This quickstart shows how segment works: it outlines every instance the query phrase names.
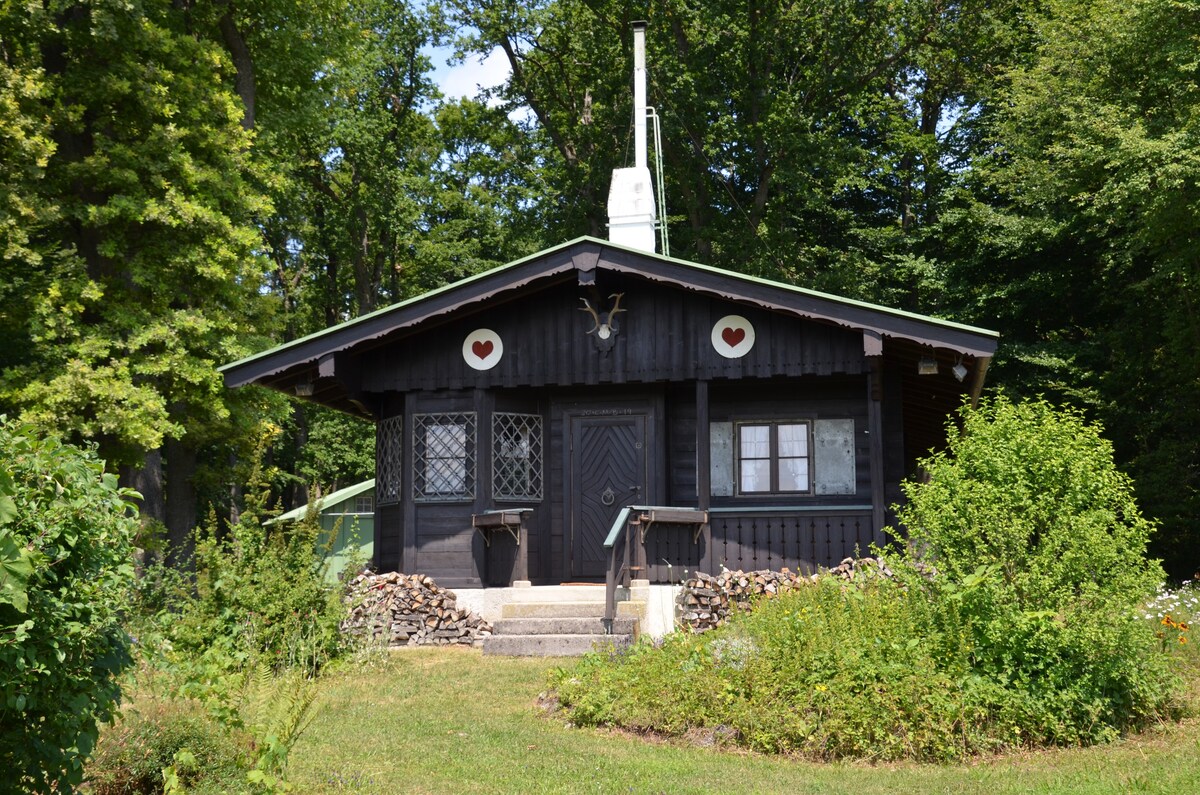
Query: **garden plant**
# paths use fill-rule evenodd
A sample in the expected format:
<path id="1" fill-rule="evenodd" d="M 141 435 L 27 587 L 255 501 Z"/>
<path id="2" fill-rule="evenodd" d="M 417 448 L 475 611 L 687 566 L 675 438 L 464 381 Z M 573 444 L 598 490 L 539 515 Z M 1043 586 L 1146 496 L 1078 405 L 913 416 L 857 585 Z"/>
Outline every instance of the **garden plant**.
<path id="1" fill-rule="evenodd" d="M 604 724 L 677 736 L 693 735 L 767 751 L 794 752 L 813 758 L 956 760 L 1006 749 L 1100 743 L 1181 711 L 1181 687 L 1161 631 L 1187 632 L 1144 616 L 1164 573 L 1145 551 L 1153 526 L 1138 511 L 1129 479 L 1114 467 L 1110 444 L 1080 414 L 1038 401 L 1014 403 L 1001 396 L 961 410 L 961 430 L 952 427 L 949 449 L 921 462 L 927 477 L 905 483 L 907 502 L 899 514 L 908 542 L 883 552 L 894 577 L 865 573 L 849 584 L 831 578 L 761 602 L 726 626 L 702 635 L 675 633 L 660 644 L 643 644 L 624 654 L 597 654 L 552 675 L 552 688 L 572 721 L 584 725 Z"/>

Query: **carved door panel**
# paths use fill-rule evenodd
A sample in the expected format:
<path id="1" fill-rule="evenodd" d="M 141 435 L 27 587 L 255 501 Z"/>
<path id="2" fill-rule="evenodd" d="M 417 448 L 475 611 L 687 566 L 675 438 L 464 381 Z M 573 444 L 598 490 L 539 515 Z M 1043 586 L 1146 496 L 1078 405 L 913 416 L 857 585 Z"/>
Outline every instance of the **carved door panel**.
<path id="1" fill-rule="evenodd" d="M 627 505 L 644 503 L 647 490 L 646 416 L 641 413 L 615 416 L 572 416 L 571 421 L 571 447 L 569 459 L 570 575 L 590 579 L 604 576 L 607 564 L 603 543 L 621 509 Z"/>

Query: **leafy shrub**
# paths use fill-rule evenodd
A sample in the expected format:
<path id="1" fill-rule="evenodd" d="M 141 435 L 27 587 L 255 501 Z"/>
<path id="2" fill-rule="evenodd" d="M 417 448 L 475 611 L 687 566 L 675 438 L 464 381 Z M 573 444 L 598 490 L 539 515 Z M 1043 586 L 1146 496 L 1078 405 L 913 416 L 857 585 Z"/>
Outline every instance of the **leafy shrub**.
<path id="1" fill-rule="evenodd" d="M 125 603 L 133 575 L 133 539 L 139 527 L 131 516 L 133 492 L 121 488 L 93 452 L 66 445 L 27 425 L 0 418 L 0 560 L 0 770 L 18 789 L 68 791 L 82 780 L 84 758 L 94 749 L 98 721 L 110 720 L 119 692 L 117 677 L 131 662 L 127 636 L 121 628 L 118 611 Z"/>
<path id="2" fill-rule="evenodd" d="M 226 660 L 229 668 L 240 668 L 262 659 L 276 667 L 295 667 L 314 672 L 340 651 L 339 623 L 345 612 L 340 593 L 326 584 L 324 564 L 313 554 L 320 528 L 315 521 L 298 523 L 285 532 L 278 527 L 269 532 L 252 520 L 243 520 L 223 539 L 211 527 L 203 532 L 196 546 L 195 595 L 185 601 L 181 612 L 167 627 L 167 636 L 178 651 L 194 656 L 217 655 Z"/>
<path id="3" fill-rule="evenodd" d="M 270 477 L 258 464 L 246 489 L 247 503 L 237 523 L 222 534 L 213 515 L 199 532 L 194 553 L 194 578 L 190 580 L 164 568 L 149 568 L 139 590 L 139 606 L 152 614 L 138 621 L 166 638 L 178 654 L 232 671 L 263 662 L 274 668 L 291 667 L 313 672 L 342 651 L 338 625 L 346 612 L 339 591 L 326 583 L 326 563 L 318 548 L 322 532 L 316 511 L 297 524 L 265 526 Z"/>
<path id="4" fill-rule="evenodd" d="M 1015 404 L 1000 396 L 962 414 L 963 433 L 951 435 L 949 449 L 923 461 L 929 480 L 904 485 L 908 501 L 900 513 L 913 549 L 936 565 L 944 592 L 965 581 L 976 581 L 969 595 L 957 594 L 964 624 L 972 632 L 974 674 L 1024 697 L 1011 719 L 1023 727 L 1031 741 L 1062 743 L 1096 742 L 1162 715 L 1177 687 L 1155 645 L 1153 633 L 1136 614 L 1165 576 L 1157 562 L 1145 559 L 1152 524 L 1139 513 L 1130 480 L 1115 468 L 1110 444 L 1074 410 L 1056 410 L 1042 400 Z"/>
<path id="5" fill-rule="evenodd" d="M 682 736 L 702 728 L 757 751 L 797 753 L 820 760 L 848 757 L 945 760 L 992 749 L 996 744 L 979 725 L 980 710 L 958 687 L 969 665 L 962 636 L 938 633 L 926 595 L 886 580 L 864 580 L 850 586 L 828 577 L 813 585 L 757 602 L 752 612 L 736 615 L 727 626 L 700 635 L 673 633 L 658 648 L 646 643 L 625 656 L 591 655 L 575 668 L 557 671 L 551 683 L 575 723 L 615 725 Z"/>
<path id="6" fill-rule="evenodd" d="M 152 698 L 140 702 L 102 735 L 96 754 L 88 768 L 90 784 L 95 795 L 120 795 L 163 792 L 163 770 L 174 765 L 180 785 L 192 787 L 203 782 L 213 787 L 234 788 L 245 781 L 245 771 L 249 766 L 250 736 L 243 731 L 232 730 L 212 716 L 201 702 L 192 699 Z M 189 763 L 177 764 L 177 759 L 187 759 Z"/>
<path id="7" fill-rule="evenodd" d="M 1113 467 L 1110 447 L 1075 412 L 1057 412 L 1042 402 L 1014 405 L 1000 398 L 963 413 L 964 435 L 952 439 L 950 451 L 924 461 L 930 481 L 905 485 L 909 503 L 900 514 L 912 533 L 910 546 L 887 554 L 894 580 L 863 572 L 851 584 L 830 578 L 775 598 L 758 600 L 751 612 L 704 636 L 676 633 L 657 646 L 644 643 L 625 654 L 588 656 L 576 667 L 555 672 L 550 683 L 576 724 L 607 723 L 683 736 L 700 730 L 763 751 L 794 752 L 818 759 L 842 758 L 950 760 L 1006 748 L 1101 742 L 1176 710 L 1179 689 L 1151 623 L 1142 616 L 1163 572 L 1144 556 L 1151 525 L 1138 513 L 1128 480 Z"/>
<path id="8" fill-rule="evenodd" d="M 959 582 L 985 564 L 996 564 L 995 597 L 1028 610 L 1069 608 L 1081 614 L 1142 604 L 1165 577 L 1157 562 L 1146 561 L 1146 547 L 1154 525 L 1142 516 L 1134 500 L 1131 480 L 1115 468 L 1111 444 L 1101 436 L 1099 426 L 1088 424 L 1079 413 L 1069 409 L 1057 410 L 1042 400 L 1015 404 L 1002 397 L 984 401 L 977 410 L 962 410 L 962 433 L 951 432 L 948 449 L 922 461 L 928 479 L 904 484 L 907 501 L 899 514 L 913 547 L 932 558 L 941 573 Z"/>
<path id="9" fill-rule="evenodd" d="M 200 668 L 183 666 L 142 667 L 133 706 L 125 711 L 120 721 L 104 732 L 87 773 L 94 791 L 102 795 L 163 791 L 165 779 L 188 791 L 269 793 L 288 789 L 283 779 L 291 749 L 312 718 L 316 690 L 311 680 L 296 671 L 274 671 L 263 663 L 233 674 L 219 674 L 210 668 L 207 675 L 196 675 Z"/>

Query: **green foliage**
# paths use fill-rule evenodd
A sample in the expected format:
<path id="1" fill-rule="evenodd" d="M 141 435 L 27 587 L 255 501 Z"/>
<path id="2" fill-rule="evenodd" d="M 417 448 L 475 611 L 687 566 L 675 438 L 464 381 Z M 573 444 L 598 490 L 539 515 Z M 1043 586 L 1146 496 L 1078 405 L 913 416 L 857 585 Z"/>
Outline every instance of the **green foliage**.
<path id="1" fill-rule="evenodd" d="M 232 731 L 211 715 L 201 702 L 193 699 L 145 698 L 124 712 L 120 720 L 102 734 L 95 756 L 88 766 L 88 779 L 96 795 L 126 795 L 163 792 L 165 768 L 173 767 L 176 785 L 194 787 L 202 783 L 215 787 L 234 788 L 244 780 L 245 771 L 249 766 L 251 738 L 245 731 Z"/>
<path id="2" fill-rule="evenodd" d="M 97 722 L 110 720 L 119 695 L 118 676 L 131 662 L 128 637 L 121 628 L 118 611 L 124 607 L 133 577 L 133 539 L 139 527 L 131 515 L 135 493 L 121 488 L 93 451 L 70 447 L 30 426 L 0 417 L 0 546 L 0 765 L 11 783 L 35 791 L 66 790 L 81 782 L 83 761 L 93 749 L 97 734 Z"/>
<path id="3" fill-rule="evenodd" d="M 194 596 L 186 597 L 173 610 L 159 616 L 167 624 L 165 633 L 178 651 L 194 658 L 205 658 L 231 670 L 262 662 L 273 667 L 292 667 L 314 673 L 342 650 L 338 627 L 344 611 L 340 593 L 326 584 L 325 565 L 317 547 L 321 529 L 316 515 L 294 525 L 265 528 L 262 524 L 264 515 L 248 507 L 237 524 L 221 537 L 212 517 L 196 543 Z"/>
<path id="4" fill-rule="evenodd" d="M 831 577 L 775 599 L 760 601 L 752 612 L 711 634 L 669 636 L 660 649 L 645 644 L 626 655 L 593 655 L 575 668 L 558 672 L 551 683 L 576 723 L 606 723 L 679 735 L 702 729 L 766 752 L 797 752 L 816 759 L 843 758 L 954 760 L 1004 749 L 1103 742 L 1179 710 L 1178 682 L 1151 623 L 1141 615 L 1163 574 L 1144 554 L 1151 526 L 1138 512 L 1129 480 L 1113 467 L 1111 448 L 1076 412 L 1056 411 L 1042 401 L 1015 405 L 1001 397 L 962 412 L 963 434 L 952 436 L 950 450 L 923 461 L 929 479 L 906 484 L 907 504 L 899 514 L 911 533 L 908 549 L 889 560 L 894 579 L 864 576 L 849 585 Z M 688 687 L 675 685 L 682 671 Z"/>
<path id="5" fill-rule="evenodd" d="M 1102 437 L 1099 426 L 1087 423 L 1078 411 L 1054 408 L 1042 400 L 1014 403 L 1002 396 L 984 400 L 976 410 L 963 409 L 961 433 L 950 432 L 948 449 L 922 461 L 928 481 L 910 481 L 903 486 L 907 500 L 899 515 L 913 546 L 928 555 L 942 573 L 960 582 L 982 565 L 996 565 L 1004 599 L 1025 610 L 1070 610 L 1086 613 L 1139 604 L 1152 595 L 1163 574 L 1156 564 L 1146 562 L 1146 548 L 1153 526 L 1141 514 L 1134 499 L 1132 481 L 1114 466 L 1111 444 Z"/>
<path id="6" fill-rule="evenodd" d="M 0 399 L 35 421 L 99 442 L 107 458 L 130 464 L 167 437 L 202 436 L 229 414 L 216 365 L 239 354 L 251 321 L 266 329 L 259 264 L 252 253 L 259 236 L 252 219 L 268 209 L 258 189 L 236 98 L 223 88 L 224 68 L 219 48 L 188 33 L 168 5 L 93 0 L 72 4 L 5 6 L 6 21 L 15 27 L 20 52 L 34 64 L 46 64 L 38 93 L 27 92 L 30 115 L 46 121 L 58 146 L 39 158 L 45 165 L 33 187 L 38 205 L 55 208 L 54 217 L 32 226 L 22 263 L 27 271 L 22 298 L 29 311 L 21 320 L 22 356 L 0 375 Z"/>
<path id="7" fill-rule="evenodd" d="M 156 667 L 143 667 L 134 690 L 134 703 L 101 738 L 96 755 L 88 767 L 88 780 L 99 795 L 125 793 L 172 791 L 270 793 L 289 791 L 285 777 L 289 753 L 313 718 L 316 690 L 312 681 L 296 671 L 276 672 L 263 663 L 237 673 L 204 677 L 202 665 L 171 664 L 160 658 Z"/>
<path id="8" fill-rule="evenodd" d="M 1200 92 L 1197 88 L 1196 34 L 1200 3 L 1174 0 L 1053 0 L 1028 17 L 1036 32 L 1036 46 L 996 84 L 994 110 L 979 128 L 987 142 L 967 175 L 965 189 L 945 215 L 940 235 L 945 239 L 949 304 L 962 317 L 1001 329 L 1007 341 L 992 375 L 1018 395 L 1046 394 L 1086 408 L 1104 423 L 1114 443 L 1118 460 L 1136 479 L 1140 503 L 1162 522 L 1163 532 L 1151 543 L 1176 578 L 1195 571 L 1200 532 L 1194 519 L 1200 511 L 1200 453 L 1193 430 L 1200 422 L 1197 294 L 1198 242 L 1192 231 L 1200 220 Z"/>
<path id="9" fill-rule="evenodd" d="M 628 655 L 588 657 L 578 668 L 558 671 L 551 683 L 576 724 L 612 723 L 630 728 L 679 735 L 702 733 L 760 751 L 794 753 L 821 760 L 844 758 L 951 760 L 1004 746 L 986 723 L 986 708 L 964 687 L 969 667 L 961 633 L 942 633 L 935 618 L 936 608 L 923 592 L 878 579 L 849 586 L 830 578 L 780 597 L 760 600 L 752 612 L 737 616 L 728 626 L 700 635 L 676 633 L 667 637 L 660 649 L 644 643 Z"/>
<path id="10" fill-rule="evenodd" d="M 300 447 L 295 468 L 296 474 L 307 484 L 319 484 L 329 492 L 352 485 L 373 477 L 375 468 L 375 431 L 373 423 L 319 406 L 303 408 L 308 427 L 304 444 Z"/>

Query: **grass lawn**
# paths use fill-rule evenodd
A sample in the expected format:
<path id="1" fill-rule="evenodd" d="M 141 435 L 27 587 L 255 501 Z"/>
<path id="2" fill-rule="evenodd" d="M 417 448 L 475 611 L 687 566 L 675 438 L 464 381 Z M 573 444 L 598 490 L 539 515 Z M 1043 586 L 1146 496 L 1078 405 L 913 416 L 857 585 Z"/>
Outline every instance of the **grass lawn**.
<path id="1" fill-rule="evenodd" d="M 476 649 L 417 649 L 381 654 L 362 666 L 348 666 L 323 677 L 319 713 L 292 753 L 288 776 L 299 793 L 539 793 L 543 792 L 656 793 L 912 793 L 1052 793 L 1200 792 L 1200 720 L 1194 718 L 1107 746 L 1034 753 L 958 766 L 838 764 L 819 765 L 788 759 L 651 742 L 611 732 L 568 728 L 561 719 L 545 716 L 535 703 L 549 669 L 565 661 L 481 657 Z"/>

